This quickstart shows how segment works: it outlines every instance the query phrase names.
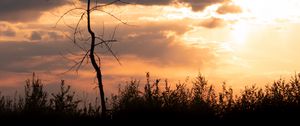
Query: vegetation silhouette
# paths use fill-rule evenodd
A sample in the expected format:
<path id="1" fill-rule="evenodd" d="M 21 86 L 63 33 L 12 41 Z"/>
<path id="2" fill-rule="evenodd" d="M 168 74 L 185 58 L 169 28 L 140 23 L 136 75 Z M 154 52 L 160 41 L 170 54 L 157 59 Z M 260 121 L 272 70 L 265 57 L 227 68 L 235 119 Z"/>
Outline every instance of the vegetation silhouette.
<path id="1" fill-rule="evenodd" d="M 101 109 L 101 118 L 107 118 L 107 110 L 102 78 L 103 73 L 102 72 L 103 67 L 101 64 L 103 58 L 101 58 L 99 50 L 107 50 L 118 62 L 121 66 L 121 63 L 119 59 L 112 49 L 112 43 L 117 42 L 115 38 L 115 34 L 117 29 L 117 25 L 115 28 L 109 39 L 106 39 L 104 32 L 104 21 L 103 24 L 103 30 L 101 34 L 97 34 L 94 30 L 93 23 L 91 23 L 93 18 L 93 12 L 99 12 L 109 16 L 121 23 L 128 25 L 127 23 L 123 21 L 112 13 L 108 11 L 105 11 L 105 7 L 111 6 L 118 3 L 129 4 L 120 0 L 113 0 L 104 4 L 98 4 L 97 0 L 93 1 L 89 0 L 79 1 L 80 2 L 86 3 L 86 8 L 83 8 L 75 4 L 75 1 L 69 3 L 73 3 L 73 8 L 65 11 L 59 18 L 56 23 L 54 27 L 56 27 L 63 19 L 67 15 L 71 15 L 73 11 L 80 11 L 79 19 L 74 27 L 64 24 L 74 31 L 73 37 L 68 37 L 78 49 L 80 49 L 84 54 L 80 60 L 76 59 L 72 59 L 70 56 L 66 56 L 62 55 L 65 59 L 69 60 L 74 63 L 65 73 L 74 70 L 78 72 L 82 66 L 86 64 L 90 64 L 96 73 L 96 77 L 97 79 L 100 99 Z M 83 21 L 87 21 L 83 29 L 89 34 L 85 37 L 84 32 L 81 28 L 81 24 Z M 81 54 L 75 53 L 76 57 L 83 54 Z M 86 45 L 90 46 L 87 49 Z M 71 55 L 75 54 L 70 52 Z"/>
<path id="2" fill-rule="evenodd" d="M 181 83 L 177 83 L 173 89 L 166 79 L 162 84 L 160 79 L 156 79 L 152 83 L 149 72 L 146 76 L 147 80 L 142 90 L 140 87 L 140 81 L 134 80 L 127 83 L 125 87 L 119 89 L 118 93 L 111 96 L 109 100 L 111 110 L 107 113 L 110 118 L 101 118 L 101 105 L 92 105 L 92 103 L 85 104 L 79 108 L 79 104 L 85 99 L 80 100 L 75 98 L 75 92 L 70 91 L 70 86 L 65 85 L 65 81 L 61 81 L 60 90 L 56 93 L 50 95 L 45 91 L 41 80 L 33 74 L 32 79 L 26 80 L 25 93 L 22 97 L 16 95 L 12 98 L 8 96 L 0 96 L 0 121 L 10 121 L 15 124 L 17 120 L 23 120 L 22 124 L 26 123 L 35 124 L 42 124 L 46 122 L 49 124 L 63 124 L 72 125 L 92 123 L 104 124 L 107 123 L 136 123 L 141 121 L 148 124 L 165 123 L 169 124 L 176 123 L 188 123 L 197 122 L 200 124 L 231 124 L 236 123 L 243 124 L 247 121 L 247 124 L 263 123 L 289 123 L 296 122 L 299 116 L 300 108 L 300 74 L 297 74 L 288 81 L 281 79 L 274 81 L 272 85 L 269 85 L 264 88 L 259 88 L 254 85 L 246 88 L 238 95 L 233 96 L 233 90 L 229 88 L 223 82 L 221 91 L 217 92 L 213 85 L 209 85 L 205 77 L 200 74 L 191 82 L 193 88 L 187 88 L 188 82 Z"/>

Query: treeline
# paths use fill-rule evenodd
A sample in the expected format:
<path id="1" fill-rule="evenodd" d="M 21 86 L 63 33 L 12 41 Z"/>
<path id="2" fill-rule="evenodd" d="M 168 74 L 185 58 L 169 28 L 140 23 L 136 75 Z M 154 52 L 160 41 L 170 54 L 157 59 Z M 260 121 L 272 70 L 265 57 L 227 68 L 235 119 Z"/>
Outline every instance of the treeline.
<path id="1" fill-rule="evenodd" d="M 7 96 L 1 96 L 0 101 L 0 120 L 17 120 L 15 119 L 37 122 L 42 120 L 48 122 L 70 122 L 75 124 L 79 121 L 94 122 L 132 122 L 143 121 L 144 123 L 165 122 L 177 123 L 190 122 L 208 123 L 212 124 L 227 123 L 249 122 L 247 123 L 262 122 L 272 123 L 277 122 L 295 122 L 299 119 L 300 109 L 300 74 L 294 76 L 288 81 L 281 79 L 274 81 L 272 85 L 269 85 L 264 88 L 259 88 L 255 86 L 246 87 L 240 94 L 234 95 L 232 89 L 227 87 L 224 82 L 221 91 L 217 91 L 213 85 L 208 84 L 208 81 L 201 75 L 197 76 L 191 83 L 177 83 L 175 87 L 171 88 L 167 80 L 163 82 L 159 79 L 150 82 L 150 74 L 146 75 L 147 80 L 145 85 L 136 80 L 132 80 L 124 87 L 119 89 L 118 93 L 111 96 L 108 103 L 110 107 L 109 113 L 109 117 L 104 118 L 100 116 L 100 106 L 94 105 L 90 103 L 80 107 L 78 105 L 84 101 L 75 98 L 75 92 L 70 92 L 70 86 L 66 86 L 63 80 L 61 83 L 59 92 L 50 94 L 44 90 L 41 80 L 34 77 L 26 81 L 25 90 L 25 95 L 17 98 L 11 98 Z M 191 84 L 193 85 L 190 89 L 186 86 Z M 140 88 L 140 85 L 145 86 Z"/>

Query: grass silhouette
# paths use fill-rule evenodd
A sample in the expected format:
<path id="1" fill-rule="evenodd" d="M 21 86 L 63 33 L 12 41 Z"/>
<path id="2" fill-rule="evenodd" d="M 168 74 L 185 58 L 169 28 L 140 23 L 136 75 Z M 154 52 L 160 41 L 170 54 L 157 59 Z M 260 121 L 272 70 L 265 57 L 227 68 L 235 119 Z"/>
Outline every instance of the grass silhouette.
<path id="1" fill-rule="evenodd" d="M 146 77 L 147 81 L 142 91 L 139 87 L 141 85 L 139 81 L 135 80 L 130 81 L 124 88 L 120 88 L 118 93 L 112 96 L 109 100 L 111 109 L 109 112 L 110 118 L 102 119 L 100 114 L 101 106 L 95 106 L 90 103 L 82 107 L 78 107 L 82 100 L 75 99 L 75 92 L 70 91 L 71 87 L 66 85 L 64 81 L 61 81 L 60 89 L 58 93 L 51 95 L 44 90 L 42 81 L 33 75 L 32 79 L 27 79 L 25 87 L 25 95 L 17 97 L 11 98 L 7 96 L 0 96 L 0 121 L 16 122 L 14 120 L 21 120 L 26 123 L 35 124 L 63 124 L 72 125 L 84 123 L 101 123 L 126 122 L 131 123 L 142 121 L 148 124 L 156 124 L 157 122 L 174 123 L 178 123 L 197 122 L 201 124 L 205 124 L 242 123 L 248 122 L 250 123 L 261 122 L 270 123 L 285 122 L 289 123 L 294 122 L 298 119 L 300 112 L 300 74 L 295 75 L 288 81 L 280 79 L 262 89 L 255 86 L 246 87 L 239 95 L 234 96 L 232 89 L 227 87 L 224 83 L 220 92 L 215 91 L 214 85 L 209 85 L 204 76 L 200 75 L 196 77 L 192 83 L 192 88 L 187 88 L 187 83 L 177 83 L 175 88 L 171 88 L 167 80 L 163 82 L 159 79 L 151 82 L 149 72 Z"/>

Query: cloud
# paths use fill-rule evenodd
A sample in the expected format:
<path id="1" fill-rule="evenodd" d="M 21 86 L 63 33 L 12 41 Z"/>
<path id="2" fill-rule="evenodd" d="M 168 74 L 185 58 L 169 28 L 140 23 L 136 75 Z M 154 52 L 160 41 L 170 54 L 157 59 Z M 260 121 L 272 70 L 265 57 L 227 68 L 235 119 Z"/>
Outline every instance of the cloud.
<path id="1" fill-rule="evenodd" d="M 170 5 L 174 3 L 186 4 L 191 7 L 193 11 L 201 11 L 205 9 L 207 7 L 216 4 L 220 4 L 228 2 L 230 2 L 230 0 L 122 0 L 122 1 L 134 4 L 147 5 L 149 6 L 154 5 Z M 102 0 L 99 2 L 108 3 L 113 1 L 115 0 Z M 122 4 L 122 3 L 121 2 L 117 2 L 117 4 Z M 125 4 L 123 4 L 123 5 L 127 5 Z"/>
<path id="2" fill-rule="evenodd" d="M 69 3 L 69 0 L 1 0 L 0 3 L 0 20 L 4 21 L 15 22 L 21 22 L 32 21 L 38 19 L 44 11 L 47 11 L 56 7 L 62 6 L 63 5 Z"/>
<path id="3" fill-rule="evenodd" d="M 33 21 L 39 18 L 43 13 L 43 12 L 68 4 L 72 0 L 21 0 L 23 1 L 17 0 L 1 0 L 0 3 L 0 20 L 4 21 L 15 22 L 24 22 Z M 189 6 L 195 11 L 201 11 L 205 9 L 207 7 L 216 4 L 224 4 L 230 2 L 230 0 L 123 0 L 123 1 L 135 4 L 143 5 L 147 6 L 156 5 L 171 5 L 175 3 L 177 3 L 184 4 Z M 227 12 L 232 12 L 233 10 L 228 10 L 229 9 L 227 8 L 220 8 L 220 12 L 222 13 L 224 11 L 221 11 L 225 9 L 229 11 L 225 11 Z M 97 2 L 106 3 L 113 1 L 114 0 L 102 0 Z M 120 4 L 122 3 L 118 2 L 120 6 Z"/>
<path id="4" fill-rule="evenodd" d="M 71 43 L 67 42 L 33 42 L 13 42 L 15 41 L 3 42 L 4 41 L 0 42 L 0 56 L 1 54 L 0 61 L 0 71 L 19 72 L 23 72 L 34 71 L 38 69 L 41 70 L 46 70 L 51 68 L 55 69 L 59 68 L 60 67 L 57 67 L 62 65 L 63 59 L 60 55 L 60 52 L 61 53 L 68 49 L 72 48 Z M 61 57 L 54 61 L 52 57 Z"/>
<path id="5" fill-rule="evenodd" d="M 42 33 L 37 31 L 33 31 L 30 36 L 29 39 L 34 41 L 35 40 L 42 40 Z"/>
<path id="6" fill-rule="evenodd" d="M 16 32 L 13 27 L 9 25 L 4 23 L 0 23 L 0 36 L 13 37 L 17 36 L 16 35 Z"/>
<path id="7" fill-rule="evenodd" d="M 201 21 L 199 25 L 200 26 L 202 27 L 211 29 L 216 28 L 222 27 L 226 25 L 226 23 L 223 19 L 212 17 L 214 18 L 211 18 Z"/>
<path id="8" fill-rule="evenodd" d="M 123 4 L 125 3 L 123 2 L 133 4 L 146 5 L 168 5 L 172 3 L 173 2 L 175 2 L 175 0 L 121 0 L 122 2 L 117 2 L 114 4 L 125 5 L 127 4 Z M 117 0 L 101 0 L 98 2 L 105 3 L 109 3 Z"/>
<path id="9" fill-rule="evenodd" d="M 57 40 L 62 39 L 65 37 L 57 32 L 51 31 L 46 34 L 48 34 L 48 38 L 50 39 Z"/>
<path id="10" fill-rule="evenodd" d="M 191 7 L 193 11 L 201 11 L 205 9 L 206 7 L 216 4 L 224 3 L 230 1 L 228 0 L 179 0 L 179 2 L 186 4 L 187 4 Z"/>
<path id="11" fill-rule="evenodd" d="M 13 29 L 9 28 L 4 30 L 2 29 L 0 32 L 0 36 L 14 37 L 16 36 L 16 33 Z"/>
<path id="12" fill-rule="evenodd" d="M 213 59 L 213 55 L 211 50 L 207 48 L 202 48 L 190 47 L 181 43 L 177 41 L 172 38 L 167 38 L 162 36 L 159 38 L 160 35 L 150 34 L 146 34 L 140 36 L 131 38 L 132 41 L 124 41 L 122 42 L 124 43 L 119 45 L 115 48 L 118 53 L 118 54 L 127 55 L 132 55 L 137 57 L 138 58 L 152 63 L 153 65 L 166 67 L 175 66 L 184 66 L 189 67 L 193 66 L 197 68 L 202 67 L 204 62 L 209 62 Z M 146 37 L 144 36 L 153 37 L 158 37 L 153 40 L 146 41 L 142 41 L 143 37 Z"/>
<path id="13" fill-rule="evenodd" d="M 29 40 L 34 41 L 41 41 L 41 40 L 45 41 L 60 40 L 64 39 L 64 35 L 61 34 L 55 31 L 49 31 L 45 30 L 43 31 L 32 31 L 30 35 L 25 35 L 25 38 L 26 36 Z"/>
<path id="14" fill-rule="evenodd" d="M 166 66 L 170 65 L 177 66 L 197 66 L 201 67 L 203 63 L 212 61 L 214 58 L 213 50 L 206 48 L 200 48 L 187 45 L 181 40 L 178 38 L 191 29 L 187 25 L 183 25 L 180 23 L 164 21 L 166 22 L 153 22 L 141 23 L 140 27 L 132 27 L 124 26 L 116 32 L 117 39 L 121 42 L 112 44 L 112 48 L 122 60 L 122 56 L 134 56 L 141 60 L 152 62 L 154 65 L 161 66 Z M 74 49 L 74 44 L 71 42 L 66 42 L 69 40 L 49 41 L 42 40 L 48 34 L 56 36 L 56 33 L 41 31 L 32 31 L 30 38 L 31 40 L 35 40 L 35 42 L 0 42 L 0 54 L 2 55 L 0 58 L 0 70 L 13 71 L 20 71 L 18 72 L 47 68 L 51 69 L 62 65 L 56 65 L 62 63 L 60 53 L 72 49 L 74 54 L 80 53 L 80 50 Z M 101 55 L 106 56 L 112 56 L 105 51 L 101 51 Z M 101 49 L 97 48 L 97 52 Z"/>
<path id="15" fill-rule="evenodd" d="M 150 61 L 159 66 L 167 66 L 171 65 L 178 66 L 193 66 L 202 67 L 204 62 L 209 62 L 214 59 L 213 51 L 207 48 L 201 48 L 190 46 L 185 43 L 178 38 L 185 33 L 191 29 L 186 25 L 179 24 L 175 22 L 146 23 L 141 25 L 146 27 L 120 29 L 121 32 L 117 32 L 117 36 L 120 36 L 118 40 L 121 42 L 113 45 L 113 48 L 120 56 L 125 55 L 132 55 L 137 57 L 146 61 Z"/>
<path id="16" fill-rule="evenodd" d="M 233 4 L 224 4 L 217 9 L 217 13 L 222 14 L 232 14 L 241 13 L 242 11 L 241 7 L 238 6 Z"/>

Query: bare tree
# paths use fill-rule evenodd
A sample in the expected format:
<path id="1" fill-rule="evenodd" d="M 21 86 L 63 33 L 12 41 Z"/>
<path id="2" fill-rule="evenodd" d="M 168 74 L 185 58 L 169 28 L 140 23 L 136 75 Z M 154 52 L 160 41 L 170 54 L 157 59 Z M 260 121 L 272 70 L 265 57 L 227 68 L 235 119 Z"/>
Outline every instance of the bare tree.
<path id="1" fill-rule="evenodd" d="M 117 26 L 114 30 L 110 39 L 104 39 L 104 35 L 100 36 L 96 36 L 96 35 L 92 28 L 91 23 L 91 13 L 95 11 L 98 11 L 106 14 L 112 17 L 123 24 L 127 24 L 127 23 L 123 21 L 113 14 L 104 10 L 103 8 L 116 3 L 119 2 L 126 4 L 129 4 L 120 0 L 114 0 L 108 3 L 104 4 L 97 4 L 97 3 L 93 6 L 92 7 L 91 0 L 87 0 L 87 6 L 86 8 L 76 7 L 74 3 L 74 8 L 71 9 L 67 11 L 62 15 L 60 17 L 57 22 L 55 26 L 62 20 L 64 16 L 72 12 L 72 11 L 79 10 L 81 11 L 80 17 L 75 27 L 74 27 L 67 25 L 67 26 L 73 30 L 74 30 L 73 37 L 69 37 L 77 47 L 79 47 L 84 53 L 80 60 L 71 60 L 75 63 L 68 71 L 75 69 L 77 73 L 78 71 L 84 62 L 85 61 L 90 61 L 91 64 L 96 73 L 96 77 L 97 79 L 100 96 L 101 106 L 101 115 L 104 119 L 105 118 L 107 114 L 107 110 L 106 106 L 105 95 L 103 87 L 102 75 L 101 58 L 100 58 L 95 50 L 97 46 L 103 46 L 113 55 L 116 60 L 117 60 L 119 64 L 120 62 L 118 58 L 112 50 L 110 44 L 117 41 L 114 39 L 115 33 Z M 89 36 L 88 38 L 83 41 L 89 42 L 89 48 L 87 49 L 81 45 L 76 41 L 78 39 L 77 36 L 82 36 L 82 32 L 80 28 L 80 24 L 85 18 L 86 16 L 86 22 L 87 26 L 86 26 Z M 83 40 L 82 37 L 81 40 Z M 103 31 L 104 33 L 104 28 Z"/>

